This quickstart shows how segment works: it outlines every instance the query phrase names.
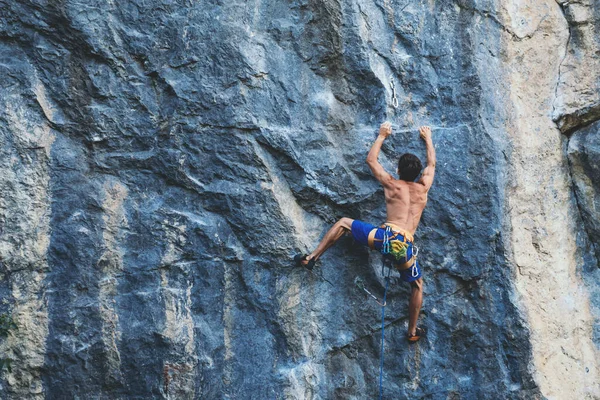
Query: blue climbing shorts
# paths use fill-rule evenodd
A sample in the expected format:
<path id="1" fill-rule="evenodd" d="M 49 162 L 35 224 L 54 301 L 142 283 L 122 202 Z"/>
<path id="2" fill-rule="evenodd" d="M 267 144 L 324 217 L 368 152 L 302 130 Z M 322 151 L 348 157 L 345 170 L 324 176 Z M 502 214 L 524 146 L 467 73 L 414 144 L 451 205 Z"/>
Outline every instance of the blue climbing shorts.
<path id="1" fill-rule="evenodd" d="M 376 229 L 374 245 L 375 249 L 381 251 L 385 229 L 357 220 L 353 220 L 351 227 L 351 232 L 354 239 L 359 243 L 368 247 L 368 236 L 372 229 Z M 399 271 L 401 275 L 402 280 L 408 283 L 414 282 L 423 276 L 418 264 L 418 260 L 416 260 L 413 266 L 405 270 Z M 413 252 L 413 246 L 412 242 L 407 241 L 408 245 L 407 254 L 407 259 L 411 259 Z M 397 238 L 401 241 L 405 240 L 404 239 L 403 235 L 398 235 Z"/>

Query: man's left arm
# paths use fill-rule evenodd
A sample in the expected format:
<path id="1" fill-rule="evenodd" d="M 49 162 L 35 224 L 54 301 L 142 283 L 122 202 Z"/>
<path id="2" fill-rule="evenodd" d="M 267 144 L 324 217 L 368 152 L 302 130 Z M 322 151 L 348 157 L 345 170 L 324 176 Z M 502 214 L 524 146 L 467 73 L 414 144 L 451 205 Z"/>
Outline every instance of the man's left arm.
<path id="1" fill-rule="evenodd" d="M 367 157 L 367 163 L 376 179 L 383 184 L 385 184 L 393 180 L 392 176 L 384 170 L 384 169 L 378 161 L 378 157 L 383 143 L 386 138 L 391 135 L 392 131 L 391 127 L 391 123 L 385 122 L 380 126 L 379 135 L 372 146 Z"/>

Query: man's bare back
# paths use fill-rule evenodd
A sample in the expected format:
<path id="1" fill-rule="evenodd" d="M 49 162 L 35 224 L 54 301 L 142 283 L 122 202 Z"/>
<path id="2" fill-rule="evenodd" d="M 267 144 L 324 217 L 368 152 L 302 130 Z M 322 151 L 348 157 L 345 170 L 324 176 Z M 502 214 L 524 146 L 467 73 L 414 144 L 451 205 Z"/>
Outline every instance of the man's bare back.
<path id="1" fill-rule="evenodd" d="M 387 222 L 403 228 L 407 231 L 414 235 L 427 202 L 427 190 L 422 184 L 413 182 L 407 182 L 393 179 L 395 180 L 384 186 L 384 190 L 387 213 Z"/>
<path id="2" fill-rule="evenodd" d="M 425 141 L 427 148 L 427 166 L 418 182 L 412 182 L 394 178 L 384 170 L 377 160 L 383 141 L 392 134 L 391 123 L 385 122 L 380 126 L 379 136 L 373 145 L 367 158 L 367 162 L 375 177 L 383 184 L 386 203 L 387 217 L 388 222 L 404 229 L 414 235 L 427 202 L 427 194 L 433 182 L 436 161 L 435 154 L 431 138 L 431 128 L 422 126 L 419 130 L 421 138 Z M 397 172 L 401 175 L 401 171 Z"/>

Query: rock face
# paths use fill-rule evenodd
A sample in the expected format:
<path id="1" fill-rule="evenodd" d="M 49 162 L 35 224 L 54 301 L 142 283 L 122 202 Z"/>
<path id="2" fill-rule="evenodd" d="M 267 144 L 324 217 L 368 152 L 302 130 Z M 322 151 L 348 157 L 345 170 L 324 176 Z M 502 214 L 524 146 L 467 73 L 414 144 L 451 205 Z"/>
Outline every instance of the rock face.
<path id="1" fill-rule="evenodd" d="M 588 236 L 594 241 L 593 245 L 595 249 L 596 258 L 600 258 L 600 251 L 598 239 L 600 236 L 600 215 L 598 212 L 600 205 L 600 123 L 596 123 L 576 132 L 570 139 L 568 145 L 568 152 L 576 195 Z"/>
<path id="2" fill-rule="evenodd" d="M 571 136 L 568 142 L 568 155 L 577 202 L 581 215 L 582 228 L 579 232 L 578 238 L 580 242 L 581 254 L 583 261 L 583 275 L 586 280 L 592 303 L 597 315 L 600 308 L 600 289 L 593 283 L 598 281 L 600 271 L 597 267 L 600 256 L 600 215 L 598 211 L 600 207 L 600 123 L 596 122 L 590 126 L 580 129 Z M 600 325 L 595 323 L 593 336 L 596 343 L 600 342 Z"/>
<path id="3" fill-rule="evenodd" d="M 389 0 L 196 1 L 0 1 L 0 274 L 0 313 L 11 316 L 17 326 L 0 343 L 0 351 L 13 367 L 1 371 L 0 398 L 334 399 L 374 398 L 378 393 L 380 308 L 354 285 L 357 278 L 380 297 L 384 289 L 380 258 L 345 237 L 324 255 L 315 274 L 290 267 L 293 253 L 312 249 L 330 225 L 343 216 L 379 223 L 385 219 L 383 192 L 366 167 L 365 158 L 380 122 L 391 119 L 396 133 L 385 143 L 380 160 L 391 173 L 399 154 L 409 151 L 426 156 L 416 130 L 419 124 L 432 125 L 438 156 L 436 179 L 417 236 L 425 282 L 425 301 L 421 318 L 429 337 L 410 348 L 406 343 L 408 286 L 394 276 L 386 308 L 384 398 L 600 398 L 600 301 L 598 189 L 599 48 L 600 8 L 593 0 L 568 2 L 549 0 L 477 0 L 448 2 Z M 392 107 L 392 82 L 400 107 Z"/>

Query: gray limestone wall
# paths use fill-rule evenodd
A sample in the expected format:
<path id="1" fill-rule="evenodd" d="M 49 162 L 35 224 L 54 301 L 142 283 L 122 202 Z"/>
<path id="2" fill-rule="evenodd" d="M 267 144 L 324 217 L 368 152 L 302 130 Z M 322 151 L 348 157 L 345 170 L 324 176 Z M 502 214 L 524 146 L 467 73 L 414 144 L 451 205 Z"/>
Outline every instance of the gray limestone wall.
<path id="1" fill-rule="evenodd" d="M 574 2 L 497 0 L 417 1 L 398 0 L 110 1 L 0 1 L 0 313 L 14 321 L 6 337 L 0 336 L 0 360 L 10 360 L 0 374 L 0 398 L 197 399 L 361 399 L 378 396 L 381 309 L 354 284 L 359 279 L 378 297 L 385 291 L 380 257 L 344 237 L 321 258 L 315 274 L 292 267 L 292 255 L 312 249 L 332 223 L 343 216 L 379 224 L 385 217 L 383 192 L 364 161 L 381 121 L 391 120 L 395 134 L 384 145 L 380 161 L 392 173 L 399 154 L 408 151 L 426 157 L 416 129 L 421 123 L 432 126 L 438 161 L 435 182 L 416 237 L 426 286 L 421 321 L 429 336 L 412 347 L 405 342 L 409 288 L 394 273 L 386 307 L 384 398 L 472 399 L 491 398 L 600 398 L 598 273 L 597 123 L 598 86 L 597 47 L 598 8 L 591 0 Z M 399 108 L 392 107 L 392 81 L 397 93 Z"/>

